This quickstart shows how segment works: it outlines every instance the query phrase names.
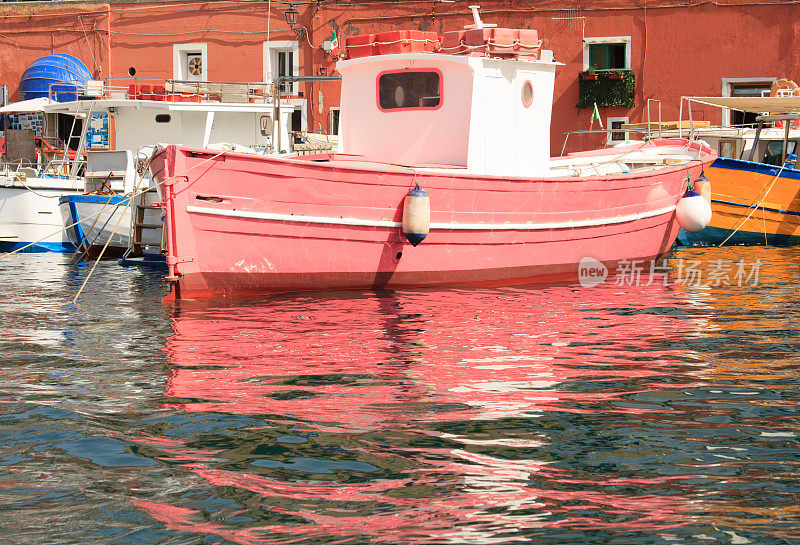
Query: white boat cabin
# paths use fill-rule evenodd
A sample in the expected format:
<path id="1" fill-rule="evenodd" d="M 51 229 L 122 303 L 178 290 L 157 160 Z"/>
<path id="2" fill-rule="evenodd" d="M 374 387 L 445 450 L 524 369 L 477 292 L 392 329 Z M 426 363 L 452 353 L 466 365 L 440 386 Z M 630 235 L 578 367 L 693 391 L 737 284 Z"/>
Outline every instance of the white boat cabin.
<path id="1" fill-rule="evenodd" d="M 453 38 L 457 54 L 419 51 L 394 53 L 399 48 L 423 40 L 401 36 L 402 31 L 378 34 L 355 45 L 348 39 L 348 49 L 371 47 L 368 54 L 340 61 L 336 68 L 342 74 L 340 152 L 361 156 L 367 160 L 413 166 L 463 167 L 471 174 L 541 176 L 549 173 L 551 112 L 556 62 L 551 51 L 540 51 L 539 44 L 524 45 L 520 55 L 479 56 L 478 48 L 503 47 L 509 49 L 536 35 L 536 31 L 505 29 L 471 25 L 474 30 L 461 31 Z M 511 37 L 502 45 L 500 35 L 529 32 L 525 38 Z M 470 42 L 470 32 L 480 34 L 477 41 Z M 445 34 L 441 51 L 447 51 L 448 38 Z"/>

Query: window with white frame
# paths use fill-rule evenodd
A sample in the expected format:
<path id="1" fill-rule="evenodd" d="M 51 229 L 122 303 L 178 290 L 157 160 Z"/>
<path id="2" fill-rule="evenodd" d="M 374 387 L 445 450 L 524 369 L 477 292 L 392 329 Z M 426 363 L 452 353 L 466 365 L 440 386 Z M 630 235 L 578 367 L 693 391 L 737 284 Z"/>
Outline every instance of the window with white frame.
<path id="1" fill-rule="evenodd" d="M 196 43 L 192 44 L 173 44 L 173 79 L 181 81 L 208 81 L 207 72 L 207 44 L 201 43 Z"/>
<path id="2" fill-rule="evenodd" d="M 607 138 L 607 145 L 613 145 L 618 143 L 625 142 L 628 138 L 628 132 L 621 129 L 623 125 L 629 123 L 629 117 L 607 117 L 607 127 L 609 130 Z"/>
<path id="3" fill-rule="evenodd" d="M 297 41 L 270 41 L 264 43 L 264 82 L 274 82 L 279 78 L 299 76 L 299 45 Z M 296 95 L 297 84 L 289 81 L 281 82 L 279 91 L 283 95 Z"/>
<path id="4" fill-rule="evenodd" d="M 591 67 L 597 70 L 626 70 L 631 68 L 631 36 L 618 36 L 616 37 L 592 37 L 584 38 L 583 43 L 583 69 L 586 70 Z"/>
<path id="5" fill-rule="evenodd" d="M 772 84 L 778 78 L 771 77 L 752 78 L 722 78 L 722 97 L 751 97 L 769 96 Z M 723 125 L 754 125 L 758 114 L 749 112 L 741 112 L 737 110 L 723 109 Z"/>

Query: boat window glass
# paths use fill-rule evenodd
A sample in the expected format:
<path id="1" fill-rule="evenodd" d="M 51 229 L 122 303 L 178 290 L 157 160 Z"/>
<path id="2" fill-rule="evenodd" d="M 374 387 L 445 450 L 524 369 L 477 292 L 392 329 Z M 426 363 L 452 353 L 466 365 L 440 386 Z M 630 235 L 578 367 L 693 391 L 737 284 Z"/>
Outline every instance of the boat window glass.
<path id="1" fill-rule="evenodd" d="M 169 123 L 171 120 L 171 116 L 168 114 L 156 114 L 155 119 L 156 123 Z"/>
<path id="2" fill-rule="evenodd" d="M 722 139 L 719 142 L 718 156 L 725 158 L 735 158 L 735 140 L 731 140 Z"/>
<path id="3" fill-rule="evenodd" d="M 530 80 L 526 80 L 523 85 L 522 92 L 522 100 L 523 106 L 527 108 L 531 106 L 533 101 L 533 88 L 532 84 Z"/>
<path id="4" fill-rule="evenodd" d="M 781 166 L 782 162 L 783 145 L 783 141 L 770 141 L 766 144 L 764 155 L 761 162 L 775 166 Z M 795 154 L 796 142 L 790 140 L 787 144 L 787 154 Z"/>
<path id="5" fill-rule="evenodd" d="M 379 102 L 380 108 L 385 110 L 404 109 L 434 109 L 440 107 L 441 97 L 441 79 L 438 71 L 410 71 L 408 72 L 393 72 L 380 75 L 378 83 Z"/>

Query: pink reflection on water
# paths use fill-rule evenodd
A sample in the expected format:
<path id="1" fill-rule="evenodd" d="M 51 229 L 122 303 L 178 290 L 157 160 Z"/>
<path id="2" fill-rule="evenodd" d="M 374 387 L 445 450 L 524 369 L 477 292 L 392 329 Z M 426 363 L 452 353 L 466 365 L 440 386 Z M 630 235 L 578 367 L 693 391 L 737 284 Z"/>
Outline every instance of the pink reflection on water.
<path id="1" fill-rule="evenodd" d="M 460 290 L 321 298 L 283 298 L 265 302 L 225 305 L 180 303 L 173 315 L 174 334 L 166 345 L 172 368 L 166 395 L 174 400 L 168 406 L 179 411 L 274 415 L 274 423 L 297 423 L 296 433 L 312 431 L 326 437 L 320 445 L 347 438 L 348 457 L 389 469 L 401 458 L 400 478 L 361 476 L 359 483 L 305 479 L 294 483 L 254 473 L 216 469 L 208 458 L 215 455 L 164 443 L 165 460 L 199 462 L 185 467 L 209 483 L 261 495 L 273 511 L 285 514 L 289 523 L 229 531 L 222 523 L 198 523 L 196 513 L 162 503 L 138 501 L 137 505 L 174 529 L 214 534 L 237 543 L 280 543 L 316 536 L 332 539 L 367 535 L 370 541 L 439 542 L 467 539 L 483 543 L 501 542 L 517 532 L 540 527 L 607 528 L 654 531 L 683 525 L 691 500 L 680 495 L 626 494 L 603 489 L 616 486 L 669 488 L 672 481 L 692 477 L 622 478 L 596 474 L 595 479 L 575 478 L 560 464 L 522 457 L 511 459 L 474 451 L 491 447 L 526 454 L 550 442 L 546 430 L 516 431 L 514 437 L 496 433 L 443 432 L 439 424 L 453 431 L 458 423 L 534 418 L 550 414 L 654 416 L 665 411 L 628 402 L 625 398 L 659 383 L 668 388 L 686 387 L 687 382 L 663 380 L 675 364 L 675 352 L 661 346 L 664 340 L 692 334 L 693 321 L 657 310 L 683 305 L 667 288 L 652 285 L 624 292 L 616 285 L 591 289 L 554 288 L 545 290 Z M 460 446 L 444 448 L 394 444 L 388 449 L 360 435 L 386 431 L 404 436 L 428 437 Z M 397 493 L 411 486 L 426 488 L 417 498 Z M 627 515 L 625 520 L 608 522 L 597 513 L 607 516 Z M 553 483 L 552 490 L 530 484 L 532 480 Z M 335 458 L 334 454 L 320 450 L 321 458 Z"/>

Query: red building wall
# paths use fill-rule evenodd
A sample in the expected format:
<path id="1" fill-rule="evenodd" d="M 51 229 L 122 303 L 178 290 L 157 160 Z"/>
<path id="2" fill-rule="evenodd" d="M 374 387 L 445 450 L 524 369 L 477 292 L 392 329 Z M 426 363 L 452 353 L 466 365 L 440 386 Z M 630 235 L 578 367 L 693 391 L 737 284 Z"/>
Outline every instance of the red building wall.
<path id="1" fill-rule="evenodd" d="M 289 6 L 287 2 L 175 1 L 167 3 L 5 3 L 0 6 L 0 84 L 8 85 L 13 100 L 19 99 L 17 89 L 22 72 L 37 58 L 56 52 L 72 54 L 84 61 L 96 78 L 121 83 L 133 66 L 137 77 L 163 79 L 173 77 L 173 44 L 206 43 L 208 52 L 207 77 L 213 81 L 263 81 L 263 47 L 269 25 L 269 39 L 300 41 L 300 75 L 335 75 L 335 59 L 319 47 L 337 31 L 341 44 L 347 36 L 405 28 L 442 31 L 457 29 L 472 21 L 465 1 L 443 2 L 309 2 L 297 6 L 299 22 L 307 31 L 307 40 L 301 40 L 288 28 L 284 15 Z M 557 69 L 553 110 L 551 153 L 560 154 L 565 131 L 588 128 L 591 110 L 577 108 L 579 72 L 583 69 L 583 37 L 631 36 L 631 66 L 636 76 L 635 108 L 601 108 L 601 117 L 629 117 L 632 122 L 646 120 L 646 98 L 661 99 L 664 120 L 677 120 L 681 95 L 721 95 L 723 78 L 761 78 L 800 77 L 798 54 L 795 47 L 800 29 L 794 22 L 800 14 L 799 5 L 753 1 L 730 1 L 723 5 L 701 2 L 594 1 L 577 9 L 575 2 L 548 0 L 534 4 L 503 1 L 485 2 L 481 11 L 484 21 L 504 27 L 537 28 L 545 49 L 552 49 L 562 66 Z M 309 127 L 328 129 L 328 108 L 338 105 L 338 82 L 313 82 L 301 86 L 308 105 Z M 605 138 L 601 135 L 571 136 L 568 151 L 600 145 Z M 713 109 L 693 109 L 696 118 L 720 122 L 720 113 Z"/>

